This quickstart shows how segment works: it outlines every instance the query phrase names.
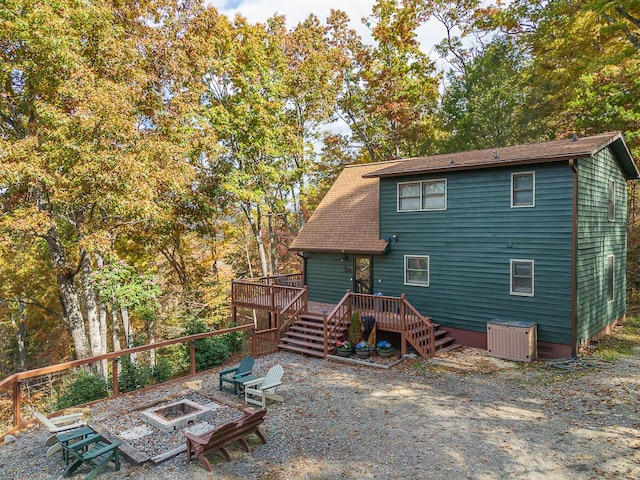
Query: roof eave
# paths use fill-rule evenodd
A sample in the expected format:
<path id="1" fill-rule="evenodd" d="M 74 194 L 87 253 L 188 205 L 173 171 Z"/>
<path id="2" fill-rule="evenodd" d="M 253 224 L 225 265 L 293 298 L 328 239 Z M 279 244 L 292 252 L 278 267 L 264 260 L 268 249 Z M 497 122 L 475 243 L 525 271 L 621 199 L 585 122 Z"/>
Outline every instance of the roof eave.
<path id="1" fill-rule="evenodd" d="M 372 178 L 376 177 L 383 178 L 424 174 L 429 173 L 436 173 L 454 171 L 506 167 L 505 166 L 536 164 L 539 163 L 547 163 L 565 161 L 587 157 L 590 154 L 586 152 L 585 153 L 547 157 L 541 157 L 512 160 L 496 161 L 470 164 L 448 165 L 439 167 L 423 168 L 398 172 L 385 173 L 372 173 L 363 175 L 364 178 Z"/>
<path id="2" fill-rule="evenodd" d="M 333 248 L 305 248 L 292 246 L 287 249 L 290 251 L 320 253 L 348 254 L 371 255 L 376 255 L 385 253 L 388 247 L 389 243 L 385 241 L 384 248 L 366 249 Z"/>

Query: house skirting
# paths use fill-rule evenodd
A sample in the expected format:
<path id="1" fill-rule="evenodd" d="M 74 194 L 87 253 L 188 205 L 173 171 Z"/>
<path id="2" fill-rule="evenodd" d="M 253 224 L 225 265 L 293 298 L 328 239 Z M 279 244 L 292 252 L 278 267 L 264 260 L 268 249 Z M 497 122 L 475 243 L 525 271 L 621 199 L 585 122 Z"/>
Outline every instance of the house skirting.
<path id="1" fill-rule="evenodd" d="M 454 338 L 455 342 L 464 346 L 479 348 L 487 350 L 487 336 L 486 332 L 479 332 L 453 328 L 442 325 L 447 330 L 448 334 Z M 571 357 L 572 350 L 570 345 L 539 341 L 537 345 L 538 353 L 538 357 L 543 358 L 566 358 Z"/>

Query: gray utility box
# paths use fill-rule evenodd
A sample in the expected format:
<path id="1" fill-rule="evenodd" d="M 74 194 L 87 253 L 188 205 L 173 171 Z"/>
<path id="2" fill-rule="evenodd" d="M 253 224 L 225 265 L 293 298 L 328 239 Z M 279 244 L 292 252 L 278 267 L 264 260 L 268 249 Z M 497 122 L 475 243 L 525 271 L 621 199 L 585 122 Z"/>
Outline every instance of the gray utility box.
<path id="1" fill-rule="evenodd" d="M 507 321 L 503 320 L 495 320 L 487 324 L 487 349 L 491 356 L 511 360 L 526 362 L 532 362 L 537 356 L 537 324 L 532 322 Z"/>

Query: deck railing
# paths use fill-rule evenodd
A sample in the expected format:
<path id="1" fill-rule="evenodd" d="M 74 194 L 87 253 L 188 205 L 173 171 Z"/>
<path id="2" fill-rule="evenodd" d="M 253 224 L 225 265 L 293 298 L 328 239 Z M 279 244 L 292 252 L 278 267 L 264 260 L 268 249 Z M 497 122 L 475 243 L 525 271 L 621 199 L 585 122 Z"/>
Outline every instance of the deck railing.
<path id="1" fill-rule="evenodd" d="M 181 378 L 186 378 L 196 374 L 195 341 L 202 339 L 237 332 L 251 332 L 252 355 L 256 357 L 277 351 L 277 332 L 264 331 L 257 335 L 252 324 L 240 326 L 197 334 L 151 344 L 108 353 L 98 356 L 73 361 L 13 374 L 0 381 L 0 392 L 10 390 L 12 398 L 12 421 L 13 427 L 4 433 L 0 433 L 0 443 L 8 433 L 10 434 L 34 421 L 24 422 L 22 416 L 22 384 L 29 379 L 97 364 L 105 360 L 110 360 L 112 364 L 112 394 L 102 400 L 119 397 L 118 372 L 117 363 L 121 358 L 129 355 L 163 348 L 178 344 L 189 344 L 190 360 L 189 373 Z"/>
<path id="2" fill-rule="evenodd" d="M 304 289 L 295 288 L 295 294 L 288 304 L 279 310 L 271 311 L 274 319 L 272 328 L 254 331 L 254 337 L 256 340 L 258 354 L 266 354 L 277 350 L 277 346 L 280 342 L 282 336 L 294 321 L 307 311 L 308 304 L 307 297 L 307 289 L 305 285 Z M 271 289 L 283 289 L 292 287 L 272 286 Z"/>
<path id="3" fill-rule="evenodd" d="M 303 288 L 283 285 L 279 285 L 268 283 L 259 283 L 254 281 L 242 279 L 238 280 L 232 282 L 232 303 L 233 307 L 263 310 L 274 312 L 279 311 L 284 307 L 290 304 Z"/>
<path id="4" fill-rule="evenodd" d="M 419 313 L 408 301 L 403 294 L 399 297 L 393 297 L 376 295 L 360 294 L 348 291 L 336 306 L 324 320 L 325 344 L 325 355 L 330 353 L 349 321 L 353 312 L 358 310 L 361 319 L 369 316 L 375 319 L 376 328 L 382 330 L 401 333 L 403 338 L 402 345 L 402 354 L 406 353 L 405 339 L 423 356 L 431 359 L 435 354 L 435 330 L 431 321 Z"/>

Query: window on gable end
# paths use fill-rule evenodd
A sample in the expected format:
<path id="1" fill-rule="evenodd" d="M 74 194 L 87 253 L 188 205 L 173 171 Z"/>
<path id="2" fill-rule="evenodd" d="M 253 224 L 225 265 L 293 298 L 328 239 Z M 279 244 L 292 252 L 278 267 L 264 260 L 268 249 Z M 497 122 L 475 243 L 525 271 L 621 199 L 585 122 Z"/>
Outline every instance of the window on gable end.
<path id="1" fill-rule="evenodd" d="M 616 209 L 615 198 L 616 194 L 615 190 L 615 181 L 611 180 L 608 183 L 608 220 L 612 222 L 615 221 Z"/>

